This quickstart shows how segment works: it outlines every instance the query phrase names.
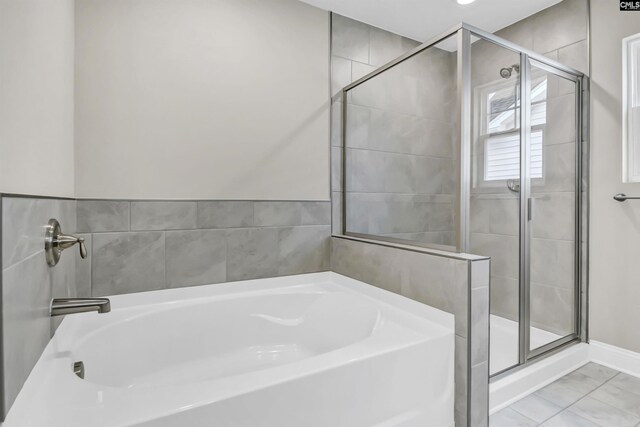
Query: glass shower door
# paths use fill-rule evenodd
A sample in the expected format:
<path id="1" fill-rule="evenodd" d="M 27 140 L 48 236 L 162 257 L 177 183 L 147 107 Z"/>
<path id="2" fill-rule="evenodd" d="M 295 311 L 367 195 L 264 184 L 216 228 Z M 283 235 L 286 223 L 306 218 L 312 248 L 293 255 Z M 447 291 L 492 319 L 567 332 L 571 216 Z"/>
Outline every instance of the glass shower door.
<path id="1" fill-rule="evenodd" d="M 520 129 L 521 101 L 520 54 L 486 39 L 480 39 L 471 45 L 471 78 L 472 112 L 474 127 L 471 155 L 471 170 L 469 251 L 473 253 L 491 257 L 490 308 L 490 374 L 496 374 L 519 364 L 521 351 L 519 246 L 520 220 L 520 167 L 521 133 Z"/>
<path id="2" fill-rule="evenodd" d="M 529 207 L 529 233 L 528 327 L 528 349 L 530 357 L 538 354 L 557 344 L 559 340 L 572 338 L 577 335 L 577 309 L 578 305 L 576 279 L 577 254 L 576 239 L 578 235 L 576 208 L 578 166 L 577 137 L 578 122 L 576 97 L 578 84 L 574 77 L 534 61 L 530 61 L 529 137 L 530 142 L 529 167 L 530 202 Z"/>

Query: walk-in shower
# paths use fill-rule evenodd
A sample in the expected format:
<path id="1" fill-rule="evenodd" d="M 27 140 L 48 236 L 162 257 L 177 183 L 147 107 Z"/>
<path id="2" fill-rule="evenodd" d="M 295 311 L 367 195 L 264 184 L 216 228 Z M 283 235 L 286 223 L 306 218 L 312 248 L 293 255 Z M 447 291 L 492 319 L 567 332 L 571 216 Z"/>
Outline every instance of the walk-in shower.
<path id="1" fill-rule="evenodd" d="M 497 375 L 586 337 L 584 290 L 586 286 L 586 186 L 587 144 L 583 124 L 586 106 L 588 80 L 581 72 L 476 28 L 464 24 L 420 46 L 345 87 L 342 93 L 342 233 L 352 236 L 491 256 L 490 336 L 490 374 Z"/>

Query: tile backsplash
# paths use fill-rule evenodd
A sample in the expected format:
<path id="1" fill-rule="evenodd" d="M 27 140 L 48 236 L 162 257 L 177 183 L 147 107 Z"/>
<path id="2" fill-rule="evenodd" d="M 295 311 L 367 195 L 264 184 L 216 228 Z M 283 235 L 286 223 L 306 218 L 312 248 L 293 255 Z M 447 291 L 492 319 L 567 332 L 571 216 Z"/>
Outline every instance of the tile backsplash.
<path id="1" fill-rule="evenodd" d="M 85 237 L 90 254 L 88 263 L 78 263 L 76 280 L 80 283 L 90 283 L 91 295 L 98 296 L 152 290 L 329 270 L 330 203 L 320 201 L 167 201 L 80 200 L 77 202 L 78 232 Z"/>

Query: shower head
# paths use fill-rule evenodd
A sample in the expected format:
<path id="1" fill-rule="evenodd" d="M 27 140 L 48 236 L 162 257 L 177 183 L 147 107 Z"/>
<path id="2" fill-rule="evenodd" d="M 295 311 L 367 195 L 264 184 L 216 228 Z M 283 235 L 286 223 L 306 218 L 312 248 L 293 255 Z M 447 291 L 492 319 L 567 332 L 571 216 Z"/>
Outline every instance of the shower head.
<path id="1" fill-rule="evenodd" d="M 507 79 L 511 77 L 513 71 L 514 71 L 519 74 L 519 65 L 515 64 L 510 67 L 501 68 L 500 71 L 500 76 L 505 79 Z"/>

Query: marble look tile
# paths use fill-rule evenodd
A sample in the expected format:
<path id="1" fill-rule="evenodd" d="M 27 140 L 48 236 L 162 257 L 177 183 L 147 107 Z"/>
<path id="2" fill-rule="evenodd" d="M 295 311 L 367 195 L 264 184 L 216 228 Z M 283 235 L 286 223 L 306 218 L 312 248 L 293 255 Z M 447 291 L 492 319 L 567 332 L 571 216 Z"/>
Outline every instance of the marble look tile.
<path id="1" fill-rule="evenodd" d="M 625 373 L 620 373 L 610 380 L 609 384 L 610 384 L 626 391 L 637 394 L 640 394 L 640 378 L 635 377 Z"/>
<path id="2" fill-rule="evenodd" d="M 587 35 L 587 26 L 588 16 L 587 3 L 582 0 L 565 0 L 534 15 L 533 20 L 533 49 L 537 52 L 548 52 L 577 42 L 586 39 Z"/>
<path id="3" fill-rule="evenodd" d="M 574 371 L 562 377 L 556 381 L 557 384 L 563 387 L 585 394 L 589 393 L 599 387 L 603 382 L 587 376 L 579 372 Z"/>
<path id="4" fill-rule="evenodd" d="M 471 367 L 471 379 L 470 390 L 471 394 L 470 399 L 471 406 L 469 412 L 470 425 L 477 427 L 487 427 L 489 419 L 488 409 L 489 407 L 489 373 L 488 362 L 485 362 Z"/>
<path id="5" fill-rule="evenodd" d="M 559 49 L 558 54 L 558 60 L 563 64 L 574 68 L 588 75 L 589 71 L 588 56 L 589 55 L 587 42 L 585 39 L 578 42 Z"/>
<path id="6" fill-rule="evenodd" d="M 521 414 L 510 408 L 506 408 L 490 416 L 490 427 L 534 427 L 539 424 L 533 420 L 528 418 Z"/>
<path id="7" fill-rule="evenodd" d="M 605 403 L 588 396 L 569 407 L 569 411 L 574 413 L 599 425 L 605 427 L 630 427 L 635 426 L 640 422 L 640 418 L 633 415 L 617 409 Z"/>
<path id="8" fill-rule="evenodd" d="M 254 223 L 254 209 L 253 202 L 249 201 L 199 201 L 197 204 L 197 228 L 228 228 L 251 227 Z"/>
<path id="9" fill-rule="evenodd" d="M 402 295 L 423 303 L 445 311 L 455 315 L 456 334 L 464 337 L 468 337 L 468 297 L 468 265 L 466 261 L 431 256 L 415 252 L 407 252 L 402 254 L 405 279 L 402 286 Z"/>
<path id="10" fill-rule="evenodd" d="M 467 365 L 468 367 L 468 341 L 466 338 L 456 335 L 455 338 L 455 363 L 454 367 L 455 389 L 454 410 L 455 408 L 455 424 L 458 425 L 467 426 L 467 416 L 468 372 Z"/>
<path id="11" fill-rule="evenodd" d="M 196 228 L 196 219 L 197 203 L 194 201 L 132 201 L 130 206 L 131 212 L 131 231 L 183 229 L 191 229 Z"/>
<path id="12" fill-rule="evenodd" d="M 490 226 L 490 232 L 494 234 L 500 234 L 514 236 L 519 236 L 519 200 L 515 198 L 497 198 L 491 201 Z"/>
<path id="13" fill-rule="evenodd" d="M 79 200 L 77 203 L 77 232 L 83 233 L 94 232 L 106 232 L 129 231 L 130 209 L 130 201 L 102 200 Z"/>
<path id="14" fill-rule="evenodd" d="M 517 236 L 510 236 L 491 234 L 482 234 L 472 233 L 470 241 L 471 253 L 491 257 L 491 263 L 492 275 L 501 277 L 517 279 L 519 276 L 518 266 L 519 246 L 519 241 Z"/>
<path id="15" fill-rule="evenodd" d="M 470 229 L 472 233 L 490 233 L 491 219 L 490 220 L 491 207 L 495 200 L 481 198 L 472 194 L 470 201 Z"/>
<path id="16" fill-rule="evenodd" d="M 575 143 L 567 143 L 546 146 L 544 160 L 546 164 L 544 168 L 544 183 L 536 183 L 535 180 L 532 184 L 532 190 L 533 194 L 554 191 L 563 191 L 568 192 L 575 191 L 575 163 L 576 156 Z"/>
<path id="17" fill-rule="evenodd" d="M 533 238 L 531 241 L 531 281 L 534 282 L 558 287 L 569 290 L 574 289 L 575 245 L 572 241 L 558 240 L 552 240 Z"/>
<path id="18" fill-rule="evenodd" d="M 51 298 L 51 283 L 49 268 L 45 261 L 44 252 L 42 250 L 2 271 L 3 276 L 2 293 L 3 306 L 2 315 L 2 321 L 4 360 L 3 370 L 4 378 L 4 407 L 7 411 L 13 402 L 36 362 L 50 339 L 51 327 L 51 319 L 49 313 L 49 306 Z"/>
<path id="19" fill-rule="evenodd" d="M 165 237 L 164 232 L 153 231 L 152 232 L 111 233 L 97 234 L 93 235 L 92 288 L 92 295 L 97 296 L 110 295 L 161 289 L 165 287 L 165 272 L 164 268 L 165 252 Z"/>
<path id="20" fill-rule="evenodd" d="M 349 149 L 347 153 L 347 190 L 359 192 L 414 193 L 414 177 L 412 156 L 392 153 Z"/>
<path id="21" fill-rule="evenodd" d="M 331 50 L 332 54 L 359 62 L 368 63 L 369 59 L 369 25 L 332 13 L 332 31 Z"/>
<path id="22" fill-rule="evenodd" d="M 415 41 L 389 32 L 375 27 L 371 27 L 370 32 L 370 64 L 379 67 L 409 51 L 420 44 Z"/>
<path id="23" fill-rule="evenodd" d="M 640 418 L 640 395 L 619 388 L 609 383 L 606 383 L 594 391 L 589 396 L 600 401 L 608 404 L 618 409 L 626 412 Z"/>
<path id="24" fill-rule="evenodd" d="M 548 193 L 544 194 L 535 194 L 533 206 L 533 218 L 531 230 L 532 237 L 546 239 L 565 240 L 572 241 L 575 236 L 575 198 L 574 193 Z"/>
<path id="25" fill-rule="evenodd" d="M 539 283 L 531 282 L 531 322 L 532 326 L 563 336 L 573 332 L 575 328 L 575 314 L 573 310 L 574 293 L 573 289 L 565 289 L 553 286 L 549 286 Z"/>
<path id="26" fill-rule="evenodd" d="M 87 251 L 87 258 L 82 260 L 76 251 L 75 275 L 75 279 L 77 294 L 78 297 L 86 298 L 91 297 L 91 276 L 92 252 L 92 234 L 78 234 L 78 237 L 81 237 L 85 239 L 85 244 Z"/>
<path id="27" fill-rule="evenodd" d="M 519 283 L 518 279 L 498 277 L 493 275 L 491 278 L 490 292 L 491 302 L 491 313 L 514 321 L 518 321 L 519 315 Z"/>
<path id="28" fill-rule="evenodd" d="M 78 251 L 75 247 L 66 251 L 61 257 L 57 265 L 53 268 L 49 268 L 49 275 L 51 287 L 51 298 L 70 298 L 79 296 L 76 284 L 76 258 L 80 259 Z M 61 317 L 53 317 L 51 320 L 51 328 L 52 334 L 58 328 L 63 318 Z"/>
<path id="29" fill-rule="evenodd" d="M 169 288 L 225 282 L 226 278 L 226 230 L 186 230 L 184 231 L 166 231 L 165 255 L 166 259 L 166 284 Z"/>
<path id="30" fill-rule="evenodd" d="M 525 416 L 539 423 L 541 423 L 549 419 L 563 410 L 563 408 L 538 396 L 532 394 L 514 403 L 510 407 Z"/>
<path id="31" fill-rule="evenodd" d="M 233 281 L 276 276 L 278 273 L 278 264 L 279 256 L 278 252 L 279 236 L 279 228 L 249 228 L 247 229 L 236 229 L 227 231 L 227 281 Z"/>
<path id="32" fill-rule="evenodd" d="M 331 147 L 331 187 L 332 191 L 342 191 L 342 148 L 338 147 Z"/>
<path id="33" fill-rule="evenodd" d="M 294 226 L 301 225 L 302 221 L 302 207 L 300 202 L 283 202 L 262 201 L 258 202 L 254 202 L 254 226 Z"/>
<path id="34" fill-rule="evenodd" d="M 354 241 L 346 239 L 332 238 L 331 247 L 331 270 L 353 278 L 393 292 L 400 293 L 402 286 L 403 276 L 405 272 L 403 261 L 403 251 L 391 248 Z"/>
<path id="35" fill-rule="evenodd" d="M 472 289 L 475 289 L 483 287 L 488 287 L 490 284 L 490 260 L 479 260 L 471 262 L 471 283 L 470 285 Z"/>
<path id="36" fill-rule="evenodd" d="M 42 250 L 46 228 L 49 219 L 54 218 L 59 220 L 64 232 L 73 233 L 76 227 L 76 217 L 75 212 L 76 202 L 69 200 L 10 197 L 2 197 L 2 264 L 4 269 Z"/>
<path id="37" fill-rule="evenodd" d="M 544 145 L 561 144 L 575 141 L 576 135 L 576 125 L 575 118 L 576 112 L 575 97 L 573 93 L 561 96 L 547 99 L 547 117 L 544 138 Z"/>
<path id="38" fill-rule="evenodd" d="M 342 102 L 337 101 L 333 101 L 331 105 L 331 109 L 330 124 L 331 128 L 330 131 L 331 147 L 338 147 L 342 146 Z"/>
<path id="39" fill-rule="evenodd" d="M 342 193 L 334 191 L 332 193 L 332 200 L 331 204 L 332 214 L 332 234 L 343 234 L 342 223 Z"/>
<path id="40" fill-rule="evenodd" d="M 571 405 L 583 397 L 587 394 L 580 391 L 576 391 L 575 389 L 565 387 L 557 382 L 555 382 L 550 384 L 535 392 L 534 394 L 551 402 L 560 407 L 565 408 Z"/>
<path id="41" fill-rule="evenodd" d="M 361 63 L 362 62 L 352 62 L 351 75 L 351 80 L 354 81 L 359 79 L 372 72 L 376 70 L 377 67 Z"/>
<path id="42" fill-rule="evenodd" d="M 303 226 L 299 227 L 293 227 L 281 228 L 278 233 L 279 259 L 277 266 L 279 275 L 284 275 L 308 273 L 312 272 L 325 271 L 329 269 L 330 246 L 330 226 Z"/>
<path id="43" fill-rule="evenodd" d="M 352 62 L 350 60 L 336 56 L 331 56 L 331 92 L 332 96 L 341 92 L 343 87 L 344 87 L 351 83 L 351 66 Z"/>
<path id="44" fill-rule="evenodd" d="M 548 427 L 599 427 L 598 425 L 570 411 L 566 410 L 551 418 L 541 426 Z"/>
<path id="45" fill-rule="evenodd" d="M 471 323 L 470 321 L 471 330 L 470 334 L 471 340 L 471 346 L 470 353 L 472 366 L 487 361 L 489 356 L 489 289 L 486 285 L 485 287 L 473 289 L 471 292 Z"/>
<path id="46" fill-rule="evenodd" d="M 301 225 L 330 225 L 331 221 L 331 207 L 330 202 L 322 201 L 316 202 L 301 202 L 302 215 L 301 220 Z"/>

